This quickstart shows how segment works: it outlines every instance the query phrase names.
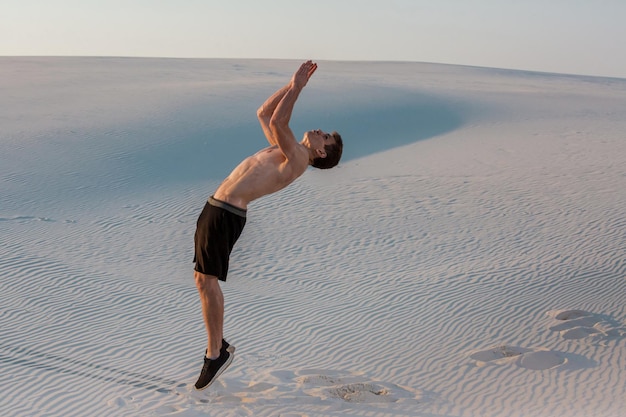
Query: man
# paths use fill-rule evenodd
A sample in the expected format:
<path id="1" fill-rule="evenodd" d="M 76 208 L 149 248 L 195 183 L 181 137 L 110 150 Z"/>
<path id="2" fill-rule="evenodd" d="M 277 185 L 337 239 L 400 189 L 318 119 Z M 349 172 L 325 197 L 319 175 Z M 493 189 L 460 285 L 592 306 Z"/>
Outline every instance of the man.
<path id="1" fill-rule="evenodd" d="M 224 298 L 218 280 L 226 281 L 230 253 L 245 224 L 247 206 L 251 201 L 284 188 L 304 173 L 309 165 L 323 169 L 331 168 L 339 163 L 343 146 L 341 136 L 336 132 L 329 134 L 319 130 L 305 132 L 301 142 L 297 142 L 289 126 L 290 119 L 294 105 L 300 93 L 317 68 L 317 64 L 307 61 L 301 65 L 288 84 L 272 95 L 256 112 L 265 135 L 271 146 L 260 151 L 241 162 L 223 182 L 206 204 L 198 220 L 195 236 L 195 281 L 199 292 L 208 340 L 203 369 L 194 387 L 199 390 L 207 387 L 231 364 L 235 349 L 223 339 Z"/>

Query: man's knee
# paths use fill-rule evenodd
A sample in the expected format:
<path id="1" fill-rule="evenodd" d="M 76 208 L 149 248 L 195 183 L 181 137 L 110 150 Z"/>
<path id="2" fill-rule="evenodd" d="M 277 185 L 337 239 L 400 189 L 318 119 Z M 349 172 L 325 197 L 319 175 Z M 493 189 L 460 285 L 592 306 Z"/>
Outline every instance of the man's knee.
<path id="1" fill-rule="evenodd" d="M 217 277 L 210 275 L 203 274 L 197 271 L 194 271 L 194 277 L 196 285 L 199 291 L 208 292 L 215 290 L 215 286 L 219 286 Z"/>

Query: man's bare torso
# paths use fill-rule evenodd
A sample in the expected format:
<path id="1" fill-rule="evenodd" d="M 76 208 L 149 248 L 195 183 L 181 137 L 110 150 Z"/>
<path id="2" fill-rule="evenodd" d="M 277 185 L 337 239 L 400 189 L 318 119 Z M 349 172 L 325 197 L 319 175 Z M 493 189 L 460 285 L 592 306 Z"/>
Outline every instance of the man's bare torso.
<path id="1" fill-rule="evenodd" d="M 304 146 L 298 144 L 299 148 L 296 157 L 289 161 L 277 145 L 266 148 L 247 158 L 240 163 L 222 183 L 215 192 L 213 197 L 246 210 L 250 202 L 265 195 L 273 193 L 287 186 L 304 173 L 308 165 L 308 152 Z"/>

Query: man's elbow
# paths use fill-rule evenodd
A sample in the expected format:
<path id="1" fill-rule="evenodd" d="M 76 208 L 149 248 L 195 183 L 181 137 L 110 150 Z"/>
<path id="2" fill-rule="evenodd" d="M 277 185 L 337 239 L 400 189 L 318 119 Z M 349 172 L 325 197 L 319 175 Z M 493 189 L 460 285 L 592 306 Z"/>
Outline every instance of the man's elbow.
<path id="1" fill-rule="evenodd" d="M 274 131 L 279 131 L 281 130 L 288 125 L 288 120 L 285 119 L 280 117 L 276 117 L 276 115 L 275 115 L 270 119 L 269 124 L 270 128 Z"/>
<path id="2" fill-rule="evenodd" d="M 257 117 L 262 126 L 269 126 L 270 124 L 271 119 L 271 115 L 266 114 L 262 109 L 261 107 L 257 112 Z"/>

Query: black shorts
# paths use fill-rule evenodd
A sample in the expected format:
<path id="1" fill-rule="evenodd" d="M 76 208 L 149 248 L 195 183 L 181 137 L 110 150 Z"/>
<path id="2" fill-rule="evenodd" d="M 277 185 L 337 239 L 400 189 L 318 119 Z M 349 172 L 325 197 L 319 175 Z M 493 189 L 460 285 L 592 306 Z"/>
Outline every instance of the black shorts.
<path id="1" fill-rule="evenodd" d="M 210 197 L 205 206 L 197 222 L 197 226 L 194 238 L 195 246 L 194 262 L 196 271 L 208 275 L 216 276 L 220 281 L 226 281 L 229 263 L 230 254 L 245 225 L 246 219 L 246 211 L 222 201 Z"/>

